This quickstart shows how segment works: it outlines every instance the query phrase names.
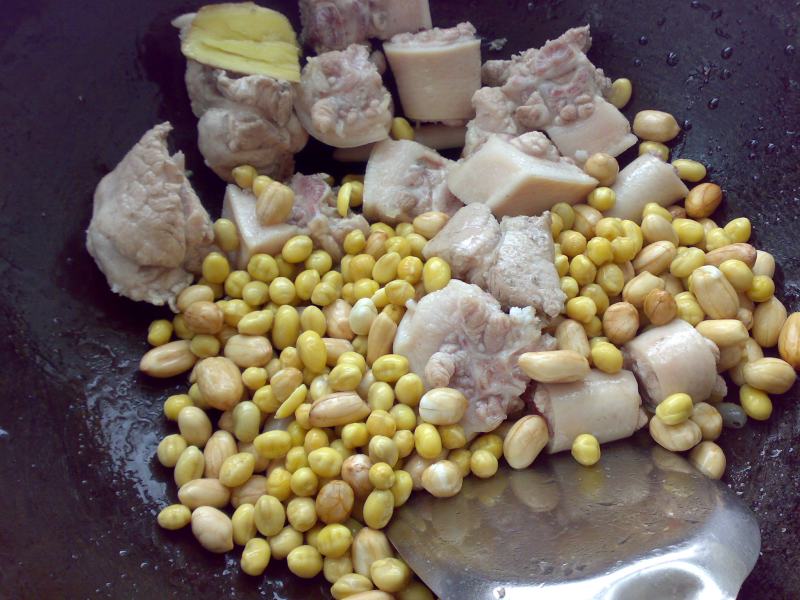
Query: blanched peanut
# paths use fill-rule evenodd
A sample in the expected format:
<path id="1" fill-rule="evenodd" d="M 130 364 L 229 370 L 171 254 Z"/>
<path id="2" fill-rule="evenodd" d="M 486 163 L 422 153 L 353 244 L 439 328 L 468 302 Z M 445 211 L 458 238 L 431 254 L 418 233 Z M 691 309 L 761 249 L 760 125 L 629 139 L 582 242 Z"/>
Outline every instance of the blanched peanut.
<path id="1" fill-rule="evenodd" d="M 666 324 L 673 320 L 677 313 L 677 305 L 672 295 L 665 290 L 654 289 L 649 292 L 645 298 L 643 304 L 643 309 L 645 314 L 652 324 L 657 326 Z"/>
<path id="2" fill-rule="evenodd" d="M 201 360 L 196 369 L 198 387 L 202 397 L 211 407 L 224 411 L 233 408 L 241 399 L 244 389 L 239 368 L 230 359 L 222 357 L 212 357 Z"/>
<path id="3" fill-rule="evenodd" d="M 236 443 L 232 435 L 226 431 L 218 430 L 209 438 L 203 451 L 205 465 L 205 469 L 204 473 L 206 478 L 218 478 L 221 467 L 225 460 L 237 453 L 237 448 Z"/>
<path id="4" fill-rule="evenodd" d="M 664 290 L 665 284 L 663 280 L 650 272 L 644 271 L 634 277 L 625 284 L 622 293 L 624 300 L 637 308 L 642 307 L 645 299 L 652 290 Z"/>
<path id="5" fill-rule="evenodd" d="M 238 334 L 232 336 L 227 342 L 224 349 L 224 355 L 240 368 L 257 367 L 261 367 L 266 365 L 272 357 L 273 352 L 272 347 L 268 339 L 262 336 L 244 335 Z"/>
<path id="6" fill-rule="evenodd" d="M 761 250 L 757 250 L 755 260 L 751 266 L 754 275 L 759 276 L 765 276 L 771 278 L 774 276 L 775 268 L 775 261 L 773 256 L 769 253 Z"/>
<path id="7" fill-rule="evenodd" d="M 752 245 L 745 243 L 732 243 L 710 251 L 705 256 L 705 261 L 707 265 L 719 266 L 724 262 L 730 260 L 737 260 L 742 262 L 747 266 L 752 268 L 754 266 L 757 254 L 756 250 Z"/>
<path id="8" fill-rule="evenodd" d="M 525 468 L 532 464 L 548 441 L 549 437 L 547 425 L 543 418 L 537 415 L 527 415 L 515 422 L 507 433 L 503 442 L 503 454 L 510 466 L 515 469 Z"/>
<path id="9" fill-rule="evenodd" d="M 370 298 L 363 298 L 358 300 L 352 308 L 350 312 L 348 320 L 351 331 L 358 335 L 368 335 L 373 322 L 376 319 L 378 312 L 376 307 Z"/>
<path id="10" fill-rule="evenodd" d="M 365 498 L 373 488 L 369 480 L 369 471 L 373 464 L 372 460 L 366 454 L 356 454 L 344 460 L 341 474 L 343 479 L 352 489 L 356 497 L 361 498 Z"/>
<path id="11" fill-rule="evenodd" d="M 139 369 L 143 372 L 153 377 L 162 378 L 172 377 L 191 369 L 198 358 L 191 351 L 189 340 L 178 340 L 153 348 L 146 353 L 141 358 Z"/>
<path id="12" fill-rule="evenodd" d="M 390 544 L 385 534 L 381 531 L 365 527 L 358 531 L 353 540 L 352 547 L 352 552 L 353 566 L 355 573 L 366 577 L 370 577 L 370 570 L 373 563 L 386 558 L 391 558 L 394 554 Z"/>
<path id="13" fill-rule="evenodd" d="M 722 191 L 719 185 L 712 183 L 701 183 L 690 190 L 685 200 L 685 207 L 688 215 L 692 218 L 696 219 L 709 217 L 716 209 L 720 205 L 722 198 Z"/>
<path id="14" fill-rule="evenodd" d="M 373 590 L 373 585 L 369 577 L 356 573 L 350 573 L 339 577 L 333 584 L 331 588 L 331 594 L 335 600 L 341 600 L 361 595 L 366 592 Z"/>
<path id="15" fill-rule="evenodd" d="M 717 320 L 707 320 L 703 321 L 696 326 L 697 331 L 707 338 L 713 341 L 718 347 L 733 346 L 737 346 L 742 344 L 749 338 L 748 331 L 741 321 L 734 319 L 719 319 Z"/>
<path id="16" fill-rule="evenodd" d="M 577 321 L 570 319 L 566 319 L 557 326 L 555 335 L 558 345 L 558 350 L 570 350 L 588 358 L 590 350 L 588 339 L 582 325 Z"/>
<path id="17" fill-rule="evenodd" d="M 752 336 L 762 348 L 769 348 L 778 344 L 780 333 L 787 319 L 787 311 L 782 302 L 773 296 L 765 302 L 758 304 L 753 314 L 753 319 Z"/>
<path id="18" fill-rule="evenodd" d="M 322 522 L 327 524 L 334 523 L 342 523 L 348 519 L 352 510 L 354 502 L 354 493 L 349 484 L 341 480 L 333 480 L 322 486 L 315 499 L 315 505 L 318 516 Z"/>
<path id="19" fill-rule="evenodd" d="M 657 416 L 653 416 L 650 421 L 649 430 L 652 437 L 657 443 L 666 449 L 676 452 L 688 450 L 698 444 L 702 438 L 702 434 L 699 426 L 691 420 L 687 420 L 677 425 L 667 425 Z"/>
<path id="20" fill-rule="evenodd" d="M 710 404 L 703 402 L 699 402 L 693 406 L 692 412 L 690 419 L 700 427 L 701 433 L 703 440 L 714 441 L 720 436 L 723 424 L 722 417 L 717 409 Z"/>
<path id="21" fill-rule="evenodd" d="M 232 526 L 230 518 L 220 510 L 209 506 L 200 506 L 193 511 L 191 519 L 192 531 L 195 537 L 205 549 L 215 553 L 224 553 L 233 549 Z"/>
<path id="22" fill-rule="evenodd" d="M 737 293 L 717 267 L 707 265 L 697 269 L 690 275 L 690 290 L 694 295 L 706 314 L 713 319 L 734 319 L 740 306 Z"/>
<path id="23" fill-rule="evenodd" d="M 353 332 L 349 323 L 349 319 L 352 307 L 347 301 L 341 299 L 337 299 L 323 308 L 327 326 L 327 335 L 330 337 L 351 340 L 353 337 Z"/>
<path id="24" fill-rule="evenodd" d="M 775 358 L 765 357 L 745 364 L 743 368 L 744 380 L 749 386 L 770 394 L 782 394 L 789 390 L 796 380 L 796 373 L 793 367 L 785 361 Z"/>
<path id="25" fill-rule="evenodd" d="M 689 454 L 689 462 L 702 473 L 712 479 L 720 479 L 725 471 L 726 465 L 726 459 L 723 450 L 716 444 L 712 441 L 703 441 L 694 448 Z"/>
<path id="26" fill-rule="evenodd" d="M 555 351 L 533 352 L 523 353 L 518 360 L 519 367 L 532 379 L 546 383 L 563 383 L 579 381 L 586 377 L 590 370 L 589 364 L 586 358 L 573 351 L 565 350 L 557 350 Z"/>
<path id="27" fill-rule="evenodd" d="M 182 485 L 178 491 L 178 498 L 182 504 L 193 510 L 201 506 L 211 506 L 217 508 L 223 508 L 228 504 L 230 497 L 230 490 L 217 479 L 204 478 L 202 479 L 194 479 Z"/>
<path id="28" fill-rule="evenodd" d="M 320 399 L 313 404 L 309 416 L 309 421 L 312 426 L 319 427 L 332 427 L 357 422 L 367 417 L 370 412 L 370 408 L 356 392 L 340 392 L 332 394 Z"/>
<path id="29" fill-rule="evenodd" d="M 422 397 L 419 404 L 419 414 L 424 421 L 435 425 L 451 425 L 459 422 L 463 416 L 468 406 L 467 398 L 460 391 L 450 388 L 434 388 L 425 393 Z"/>
<path id="30" fill-rule="evenodd" d="M 603 332 L 610 342 L 619 346 L 624 344 L 635 337 L 639 327 L 639 314 L 634 305 L 628 302 L 618 302 L 609 306 L 602 318 Z"/>
<path id="31" fill-rule="evenodd" d="M 446 460 L 441 460 L 434 463 L 425 469 L 422 474 L 422 484 L 424 489 L 436 497 L 451 497 L 456 495 L 462 488 L 463 478 L 456 465 L 450 461 Z"/>
<path id="32" fill-rule="evenodd" d="M 662 111 L 654 110 L 644 110 L 637 113 L 634 119 L 632 127 L 634 133 L 642 139 L 650 141 L 661 142 L 666 142 L 672 140 L 679 134 L 681 129 L 676 120 L 671 114 Z"/>
<path id="33" fill-rule="evenodd" d="M 675 244 L 670 241 L 658 241 L 650 244 L 642 249 L 633 261 L 634 269 L 638 272 L 646 271 L 655 275 L 659 275 L 668 269 L 671 263 L 678 253 Z"/>
<path id="34" fill-rule="evenodd" d="M 383 313 L 376 317 L 371 326 L 368 337 L 367 350 L 367 361 L 370 366 L 379 357 L 390 353 L 397 329 L 397 324 L 390 317 Z"/>
<path id="35" fill-rule="evenodd" d="M 779 336 L 778 343 L 778 349 L 781 357 L 796 369 L 800 369 L 800 313 L 796 312 L 790 315 L 782 326 Z"/>
<path id="36" fill-rule="evenodd" d="M 671 241 L 676 247 L 679 243 L 678 236 L 670 221 L 658 214 L 646 214 L 642 220 L 641 227 L 644 240 L 650 243 L 658 241 Z"/>

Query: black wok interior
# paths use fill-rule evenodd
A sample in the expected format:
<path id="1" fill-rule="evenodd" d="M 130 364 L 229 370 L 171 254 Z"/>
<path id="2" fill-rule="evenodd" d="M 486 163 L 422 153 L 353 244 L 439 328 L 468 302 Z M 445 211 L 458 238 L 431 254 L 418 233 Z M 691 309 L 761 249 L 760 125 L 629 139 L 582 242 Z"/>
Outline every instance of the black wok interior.
<path id="1" fill-rule="evenodd" d="M 196 130 L 183 83 L 184 62 L 170 19 L 202 4 L 178 0 L 99 1 L 6 0 L 0 26 L 0 326 L 0 483 L 0 596 L 8 598 L 102 598 L 221 597 L 306 598 L 329 597 L 323 577 L 306 583 L 289 574 L 283 561 L 273 561 L 264 577 L 255 579 L 239 573 L 237 556 L 211 556 L 185 532 L 164 532 L 154 523 L 158 509 L 176 498 L 172 475 L 153 458 L 157 441 L 171 429 L 160 414 L 163 397 L 182 387 L 182 381 L 156 382 L 137 374 L 148 322 L 167 311 L 114 296 L 83 246 L 94 187 L 149 127 L 168 119 L 174 124 L 173 145 L 186 153 L 196 189 L 213 216 L 219 215 L 223 185 L 203 164 L 195 146 Z M 450 25 L 469 18 L 486 39 L 509 38 L 504 50 L 484 54 L 496 58 L 539 44 L 569 27 L 589 22 L 595 41 L 589 56 L 612 77 L 628 76 L 634 83 L 634 98 L 624 112 L 630 117 L 643 108 L 660 108 L 685 120 L 685 130 L 672 146 L 674 155 L 700 159 L 727 194 L 719 220 L 746 214 L 752 219 L 756 245 L 776 255 L 778 292 L 790 310 L 800 310 L 800 174 L 800 57 L 797 53 L 800 6 L 787 0 L 654 2 L 431 0 L 435 25 Z M 742 598 L 790 598 L 800 592 L 800 446 L 798 388 L 777 399 L 771 420 L 724 432 L 721 442 L 729 460 L 725 481 L 756 514 L 762 529 L 762 556 L 743 588 Z M 300 170 L 341 172 L 312 144 L 298 161 Z M 261 3 L 286 11 L 297 22 L 295 2 L 265 0 Z"/>

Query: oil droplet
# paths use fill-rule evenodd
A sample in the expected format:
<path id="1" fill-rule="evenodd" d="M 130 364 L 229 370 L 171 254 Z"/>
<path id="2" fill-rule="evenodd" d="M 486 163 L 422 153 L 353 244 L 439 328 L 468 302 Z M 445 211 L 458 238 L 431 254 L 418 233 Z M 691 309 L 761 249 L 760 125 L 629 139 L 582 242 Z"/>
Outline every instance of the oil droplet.
<path id="1" fill-rule="evenodd" d="M 708 108 L 712 110 L 713 110 L 717 108 L 719 104 L 719 98 L 715 97 L 709 100 L 708 104 Z"/>
<path id="2" fill-rule="evenodd" d="M 635 58 L 633 61 L 633 65 L 637 67 L 640 67 L 642 64 L 642 60 L 638 58 Z"/>
<path id="3" fill-rule="evenodd" d="M 772 154 L 776 152 L 777 151 L 777 147 L 774 143 L 769 143 L 766 148 L 766 153 L 768 154 Z"/>
<path id="4" fill-rule="evenodd" d="M 796 50 L 795 46 L 794 46 L 790 44 L 784 48 L 784 53 L 789 56 L 793 56 Z"/>
<path id="5" fill-rule="evenodd" d="M 690 6 L 691 4 L 691 8 L 696 9 L 701 7 L 701 2 L 698 0 L 692 0 Z"/>
<path id="6" fill-rule="evenodd" d="M 730 78 L 732 74 L 732 73 L 729 69 L 725 68 L 723 69 L 722 69 L 719 76 L 720 80 L 726 80 Z"/>
<path id="7" fill-rule="evenodd" d="M 639 45 L 645 46 L 646 45 L 649 43 L 649 39 L 645 36 L 641 36 L 638 41 Z"/>
<path id="8" fill-rule="evenodd" d="M 683 121 L 683 124 L 682 129 L 685 131 L 689 131 L 692 129 L 693 125 L 691 121 L 687 119 Z"/>
<path id="9" fill-rule="evenodd" d="M 721 52 L 721 57 L 724 59 L 729 59 L 732 55 L 733 51 L 732 47 L 725 47 Z"/>
<path id="10" fill-rule="evenodd" d="M 673 52 L 669 52 L 666 58 L 666 62 L 669 66 L 673 66 L 677 65 L 679 61 L 679 57 L 677 53 Z"/>
<path id="11" fill-rule="evenodd" d="M 715 20 L 719 19 L 722 15 L 724 10 L 720 9 L 714 9 L 710 14 L 711 20 Z"/>

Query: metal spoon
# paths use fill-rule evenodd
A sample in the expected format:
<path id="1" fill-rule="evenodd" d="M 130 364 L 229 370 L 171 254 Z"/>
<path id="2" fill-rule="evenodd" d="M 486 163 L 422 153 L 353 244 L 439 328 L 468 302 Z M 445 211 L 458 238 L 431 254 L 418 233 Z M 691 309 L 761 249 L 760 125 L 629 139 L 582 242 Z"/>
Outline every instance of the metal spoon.
<path id="1" fill-rule="evenodd" d="M 760 550 L 760 533 L 754 516 L 727 487 L 702 475 L 680 456 L 636 441 L 603 446 L 603 460 L 592 468 L 581 467 L 567 453 L 540 459 L 533 468 L 515 471 L 505 467 L 489 480 L 466 479 L 460 494 L 451 499 L 436 499 L 426 493 L 415 494 L 392 521 L 386 533 L 402 557 L 420 577 L 442 600 L 517 599 L 556 600 L 595 598 L 619 600 L 635 598 L 681 599 L 735 598 L 742 583 L 755 564 Z"/>

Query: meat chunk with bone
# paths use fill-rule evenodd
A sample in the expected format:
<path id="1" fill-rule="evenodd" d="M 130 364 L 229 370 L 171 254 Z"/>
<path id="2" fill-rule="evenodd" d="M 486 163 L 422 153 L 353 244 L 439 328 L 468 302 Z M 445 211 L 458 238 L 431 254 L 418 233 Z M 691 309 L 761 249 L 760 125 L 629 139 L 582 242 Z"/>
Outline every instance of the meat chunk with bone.
<path id="1" fill-rule="evenodd" d="M 455 163 L 442 157 L 436 152 L 414 141 L 387 139 L 375 145 L 367 165 L 364 183 L 363 211 L 367 218 L 392 224 L 402 221 L 408 222 L 420 214 L 430 211 L 438 211 L 452 215 L 463 205 L 449 190 L 446 181 L 447 170 Z"/>
<path id="2" fill-rule="evenodd" d="M 548 453 L 555 453 L 570 449 L 575 438 L 584 433 L 594 435 L 601 444 L 629 437 L 649 421 L 641 408 L 642 403 L 635 377 L 630 371 L 622 370 L 614 374 L 609 374 L 596 370 L 592 370 L 582 381 L 570 383 L 541 383 L 536 386 L 533 402 L 536 409 L 547 420 L 550 436 L 547 446 Z"/>
<path id="3" fill-rule="evenodd" d="M 156 305 L 173 304 L 177 294 L 192 282 L 194 272 L 198 272 L 203 258 L 212 248 L 214 237 L 210 219 L 186 177 L 183 153 L 169 155 L 166 138 L 173 127 L 167 121 L 149 130 L 112 171 L 101 180 L 95 191 L 92 218 L 87 232 L 86 247 L 107 279 L 112 291 L 137 301 L 145 301 Z"/>
<path id="4" fill-rule="evenodd" d="M 719 384 L 716 366 L 719 359 L 719 350 L 713 342 L 703 336 L 693 327 L 683 320 L 676 319 L 668 324 L 646 330 L 624 345 L 625 368 L 632 370 L 641 386 L 644 399 L 649 408 L 653 409 L 670 394 L 683 392 L 691 396 L 694 402 L 700 402 L 706 400 Z"/>
<path id="5" fill-rule="evenodd" d="M 369 59 L 369 53 L 364 46 L 352 45 L 343 51 L 331 51 L 309 59 L 302 72 L 295 108 L 302 124 L 312 136 L 328 145 L 341 148 L 357 146 L 385 139 L 388 135 L 393 116 L 393 105 L 391 96 L 384 86 L 376 67 Z"/>
<path id="6" fill-rule="evenodd" d="M 491 138 L 476 152 L 453 167 L 448 174 L 447 182 L 451 191 L 465 204 L 485 203 L 496 216 L 531 215 L 540 214 L 560 202 L 574 204 L 586 198 L 587 194 L 597 186 L 598 182 L 568 160 L 562 158 L 549 140 L 541 132 L 531 132 L 509 141 L 496 137 Z"/>
<path id="7" fill-rule="evenodd" d="M 293 111 L 294 95 L 292 84 L 264 75 L 243 75 L 205 65 L 187 58 L 185 81 L 193 112 L 198 119 L 198 146 L 208 166 L 224 180 L 232 182 L 231 170 L 242 164 L 251 164 L 260 173 L 282 180 L 292 174 L 294 164 L 293 156 L 307 144 L 308 136 Z M 173 20 L 173 25 L 180 29 L 183 38 L 196 14 L 190 13 Z"/>
<path id="8" fill-rule="evenodd" d="M 407 356 L 411 370 L 421 376 L 427 389 L 438 387 L 452 387 L 462 392 L 469 399 L 469 406 L 461 424 L 467 434 L 493 430 L 511 413 L 522 407 L 520 396 L 527 386 L 527 379 L 517 365 L 518 356 L 526 351 L 552 349 L 556 343 L 550 336 L 541 334 L 541 326 L 533 308 L 512 308 L 509 314 L 504 313 L 496 299 L 476 286 L 453 279 L 445 288 L 427 295 L 417 303 L 409 302 L 408 310 L 401 321 L 394 342 L 394 352 Z"/>
<path id="9" fill-rule="evenodd" d="M 474 112 L 471 101 L 473 95 L 480 87 L 480 40 L 475 35 L 476 29 L 469 23 L 461 23 L 454 27 L 445 29 L 435 28 L 414 34 L 408 33 L 398 34 L 383 46 L 385 54 L 394 75 L 404 113 L 409 118 L 419 121 L 443 121 L 473 118 Z"/>
<path id="10" fill-rule="evenodd" d="M 229 185 L 226 190 L 222 215 L 237 224 L 241 242 L 236 264 L 243 269 L 254 254 L 263 253 L 273 255 L 279 253 L 284 243 L 294 235 L 303 234 L 309 235 L 317 246 L 328 252 L 335 261 L 341 260 L 341 246 L 347 233 L 356 228 L 366 234 L 370 233 L 368 223 L 363 217 L 350 211 L 346 217 L 342 217 L 337 213 L 335 196 L 322 175 L 308 175 L 296 174 L 289 183 L 294 193 L 294 202 L 291 214 L 285 223 L 265 226 L 260 223 L 256 214 L 256 197 L 248 190 L 244 190 L 234 185 Z"/>
<path id="11" fill-rule="evenodd" d="M 678 175 L 676 169 L 671 165 L 650 154 L 644 154 L 633 161 L 620 171 L 612 188 L 615 192 L 616 198 L 615 204 L 610 210 L 606 212 L 604 216 L 641 221 L 644 207 L 648 202 L 654 202 L 666 207 L 685 197 L 688 193 L 688 189 Z"/>
<path id="12" fill-rule="evenodd" d="M 485 82 L 500 92 L 491 93 L 479 90 L 473 100 L 477 117 L 468 127 L 468 143 L 465 149 L 465 156 L 474 151 L 494 133 L 518 135 L 526 131 L 545 130 L 551 137 L 561 153 L 581 163 L 592 153 L 603 152 L 616 156 L 636 142 L 636 137 L 630 133 L 630 125 L 617 109 L 603 100 L 602 95 L 608 90 L 610 83 L 601 70 L 594 67 L 585 54 L 591 43 L 589 27 L 572 28 L 558 38 L 547 42 L 539 49 L 530 49 L 515 56 L 508 61 L 489 61 L 482 71 Z"/>
<path id="13" fill-rule="evenodd" d="M 395 34 L 431 28 L 432 24 L 428 0 L 300 0 L 300 15 L 303 28 L 301 38 L 304 43 L 313 47 L 318 54 L 332 50 L 343 50 L 352 44 L 363 43 L 370 38 L 389 39 Z"/>
<path id="14" fill-rule="evenodd" d="M 536 217 L 523 216 L 505 217 L 498 223 L 485 204 L 475 203 L 461 208 L 425 247 L 423 253 L 426 258 L 441 257 L 450 264 L 453 276 L 475 284 L 488 291 L 505 307 L 514 306 L 521 307 L 532 306 L 550 317 L 556 317 L 563 308 L 566 297 L 560 286 L 558 274 L 554 265 L 554 248 L 550 229 L 551 223 L 549 213 Z"/>

